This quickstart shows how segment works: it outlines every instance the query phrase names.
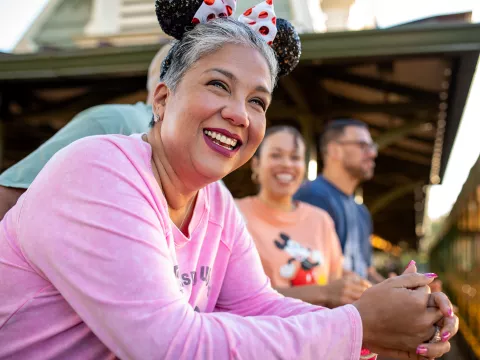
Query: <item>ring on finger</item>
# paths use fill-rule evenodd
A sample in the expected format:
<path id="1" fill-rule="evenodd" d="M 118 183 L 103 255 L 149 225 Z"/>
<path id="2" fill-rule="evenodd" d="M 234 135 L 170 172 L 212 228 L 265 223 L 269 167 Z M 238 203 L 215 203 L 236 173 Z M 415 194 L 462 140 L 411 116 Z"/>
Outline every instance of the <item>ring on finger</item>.
<path id="1" fill-rule="evenodd" d="M 442 338 L 441 337 L 440 326 L 439 328 L 436 324 L 435 327 L 435 332 L 433 336 L 428 342 L 431 343 L 436 343 L 441 342 Z"/>

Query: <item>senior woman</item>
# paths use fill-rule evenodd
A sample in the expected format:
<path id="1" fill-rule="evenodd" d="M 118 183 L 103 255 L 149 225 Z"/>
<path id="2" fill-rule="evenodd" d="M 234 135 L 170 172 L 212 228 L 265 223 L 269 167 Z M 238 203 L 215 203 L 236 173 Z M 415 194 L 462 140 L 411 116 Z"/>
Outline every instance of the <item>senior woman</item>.
<path id="1" fill-rule="evenodd" d="M 251 239 L 230 195 L 216 181 L 246 162 L 261 142 L 265 128 L 265 116 L 277 76 L 277 61 L 271 47 L 246 24 L 227 18 L 199 24 L 180 36 L 172 51 L 153 101 L 154 125 L 147 135 L 99 136 L 79 140 L 56 154 L 0 224 L 0 358 L 19 359 L 213 359 L 244 358 L 359 359 L 362 342 L 372 350 L 412 358 L 416 351 L 427 357 L 437 357 L 448 351 L 449 342 L 426 343 L 435 332 L 434 324 L 439 323 L 449 339 L 457 330 L 457 318 L 449 315 L 450 303 L 442 293 L 428 295 L 426 287 L 432 280 L 428 275 L 413 273 L 394 278 L 371 288 L 354 304 L 331 310 L 283 297 L 271 288 Z M 166 0 L 156 5 L 175 6 L 175 2 Z M 271 0 L 261 5 L 270 6 Z"/>

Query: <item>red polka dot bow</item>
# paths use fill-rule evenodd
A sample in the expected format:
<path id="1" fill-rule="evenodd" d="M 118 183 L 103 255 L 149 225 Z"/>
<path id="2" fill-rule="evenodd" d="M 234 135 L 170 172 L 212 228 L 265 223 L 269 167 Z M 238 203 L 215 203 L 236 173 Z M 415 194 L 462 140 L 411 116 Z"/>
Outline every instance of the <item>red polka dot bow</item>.
<path id="1" fill-rule="evenodd" d="M 253 30 L 260 34 L 268 44 L 272 44 L 277 33 L 276 18 L 274 11 L 273 0 L 266 0 L 247 10 L 239 17 L 238 21 L 243 23 L 253 28 Z M 236 0 L 204 0 L 194 16 L 192 22 L 193 24 L 204 23 L 215 18 L 232 16 L 236 9 Z"/>

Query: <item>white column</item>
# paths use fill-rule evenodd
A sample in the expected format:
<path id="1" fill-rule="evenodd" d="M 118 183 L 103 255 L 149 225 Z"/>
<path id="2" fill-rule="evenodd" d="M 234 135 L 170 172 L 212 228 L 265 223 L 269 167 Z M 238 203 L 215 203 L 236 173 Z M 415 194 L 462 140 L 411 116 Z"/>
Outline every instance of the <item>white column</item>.
<path id="1" fill-rule="evenodd" d="M 321 7 L 321 0 L 306 0 L 312 23 L 312 27 L 314 32 L 323 32 L 327 31 L 326 23 L 327 17 L 323 11 Z"/>
<path id="2" fill-rule="evenodd" d="M 376 20 L 375 7 L 374 0 L 356 0 L 354 4 L 350 8 L 348 23 L 348 29 L 353 30 L 372 29 L 376 27 Z"/>
<path id="3" fill-rule="evenodd" d="M 85 34 L 93 36 L 117 34 L 119 30 L 120 10 L 121 0 L 94 0 L 92 10 L 90 21 L 88 23 L 85 28 Z"/>
<path id="4" fill-rule="evenodd" d="M 326 25 L 328 31 L 343 31 L 347 29 L 348 22 L 350 10 L 350 8 L 355 2 L 355 0 L 322 0 L 322 8 L 327 17 Z"/>
<path id="5" fill-rule="evenodd" d="M 298 32 L 322 32 L 326 30 L 325 23 L 326 19 L 324 15 L 320 6 L 320 0 L 290 0 L 290 6 L 292 10 L 293 16 L 292 21 L 297 28 Z"/>

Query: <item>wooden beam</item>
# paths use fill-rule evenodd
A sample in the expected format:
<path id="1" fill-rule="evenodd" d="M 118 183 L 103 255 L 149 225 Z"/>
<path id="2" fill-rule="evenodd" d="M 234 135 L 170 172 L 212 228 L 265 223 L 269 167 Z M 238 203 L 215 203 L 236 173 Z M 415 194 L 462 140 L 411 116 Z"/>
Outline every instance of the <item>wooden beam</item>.
<path id="1" fill-rule="evenodd" d="M 431 162 L 431 161 L 430 157 L 428 157 L 416 154 L 412 154 L 411 152 L 407 151 L 395 150 L 387 148 L 383 149 L 382 148 L 381 154 L 384 155 L 391 156 L 399 159 L 404 160 L 415 163 L 421 165 L 430 166 Z"/>
<path id="2" fill-rule="evenodd" d="M 409 117 L 414 113 L 419 111 L 428 112 L 436 111 L 436 108 L 424 103 L 363 103 L 352 101 L 339 102 L 334 102 L 329 106 L 331 107 L 329 113 L 332 117 L 339 116 L 373 113 L 384 113 L 389 115 L 393 115 L 401 117 Z M 312 113 L 303 111 L 298 108 L 281 105 L 274 104 L 268 112 L 267 115 L 273 118 L 283 118 L 296 117 L 300 115 L 312 116 Z"/>
<path id="3" fill-rule="evenodd" d="M 432 128 L 428 129 L 420 128 L 420 131 L 413 132 L 409 136 L 409 138 L 420 142 L 428 142 L 433 144 L 435 137 L 435 130 L 432 124 Z M 364 118 L 360 120 L 362 120 L 369 124 L 369 128 L 373 137 L 377 137 L 381 134 L 389 130 L 388 126 L 376 124 L 371 123 L 368 118 Z M 434 124 L 437 120 L 435 115 L 431 114 L 428 118 L 425 118 L 426 123 L 430 123 Z M 408 121 L 407 117 L 402 120 Z"/>
<path id="4" fill-rule="evenodd" d="M 404 125 L 387 131 L 387 132 L 383 133 L 374 139 L 374 140 L 378 145 L 379 150 L 383 150 L 383 149 L 400 140 L 406 137 L 411 133 L 417 130 L 421 126 L 428 122 L 427 120 L 423 119 L 418 119 L 411 121 Z"/>
<path id="5" fill-rule="evenodd" d="M 296 105 L 297 111 L 291 116 L 298 119 L 302 127 L 302 134 L 305 140 L 307 151 L 306 162 L 308 163 L 313 156 L 314 158 L 316 154 L 312 154 L 313 144 L 314 140 L 312 136 L 315 130 L 316 118 L 315 114 L 311 111 L 305 95 L 299 83 L 291 75 L 285 77 L 280 80 L 281 85 Z"/>
<path id="6" fill-rule="evenodd" d="M 40 109 L 29 109 L 17 115 L 11 114 L 10 113 L 5 115 L 5 119 L 11 121 L 18 121 L 30 123 L 32 124 L 44 122 L 43 119 L 50 121 L 55 118 L 65 119 L 66 122 L 70 121 L 72 117 L 79 112 L 96 105 L 108 103 L 111 100 L 119 96 L 137 91 L 136 89 L 123 86 L 113 89 L 99 89 L 93 88 L 85 93 L 66 99 L 56 102 L 52 102 Z"/>
<path id="7" fill-rule="evenodd" d="M 9 94 L 7 90 L 1 90 L 0 88 L 0 121 L 4 121 L 5 117 L 8 116 L 9 112 L 9 106 L 11 97 L 11 93 L 10 92 Z"/>
<path id="8" fill-rule="evenodd" d="M 425 183 L 421 181 L 409 183 L 396 187 L 390 191 L 375 200 L 369 207 L 370 212 L 373 217 L 391 203 L 396 200 L 412 192 L 416 188 L 424 184 Z"/>
<path id="9" fill-rule="evenodd" d="M 391 188 L 393 186 L 398 186 L 405 183 L 409 183 L 417 180 L 410 177 L 404 172 L 397 171 L 399 172 L 392 172 L 382 173 L 378 174 L 376 173 L 369 183 L 380 185 L 387 188 Z"/>
<path id="10" fill-rule="evenodd" d="M 433 152 L 433 148 L 434 144 L 432 142 L 428 142 L 415 139 L 411 139 L 410 137 L 404 137 L 397 142 L 396 145 L 397 146 L 402 149 L 407 149 L 414 152 L 424 154 L 430 156 L 432 156 Z"/>
<path id="11" fill-rule="evenodd" d="M 412 180 L 408 182 L 421 180 L 427 182 L 429 181 L 430 167 L 430 161 L 427 166 L 427 164 L 412 161 L 411 159 L 402 159 L 399 157 L 395 157 L 395 152 L 393 155 L 387 154 L 381 151 L 376 161 L 375 177 L 379 175 L 386 174 L 393 174 L 401 172 Z M 397 185 L 395 183 L 391 183 L 390 187 Z M 385 149 L 388 151 L 389 149 Z"/>
<path id="12" fill-rule="evenodd" d="M 293 101 L 300 110 L 305 113 L 310 112 L 310 107 L 307 101 L 300 84 L 291 76 L 287 76 L 280 79 L 280 83 L 283 88 Z"/>
<path id="13" fill-rule="evenodd" d="M 394 144 L 402 149 L 406 149 L 431 156 L 433 151 L 434 142 L 429 140 L 419 138 L 408 134 L 408 136 L 400 139 Z M 371 127 L 369 125 L 369 130 L 371 135 L 373 139 L 378 138 L 383 132 L 377 128 Z M 383 130 L 385 132 L 389 130 Z"/>
<path id="14" fill-rule="evenodd" d="M 329 71 L 323 72 L 322 70 L 319 75 L 323 78 L 337 80 L 348 83 L 370 88 L 381 91 L 398 94 L 404 96 L 408 96 L 416 101 L 431 104 L 438 105 L 439 101 L 439 96 L 437 92 L 429 91 L 414 87 L 400 84 L 369 76 L 364 76 L 342 71 Z"/>
<path id="15" fill-rule="evenodd" d="M 354 114 L 377 113 L 383 113 L 398 116 L 408 116 L 415 112 L 420 111 L 431 112 L 436 111 L 436 108 L 427 103 L 371 103 L 349 102 L 344 103 L 332 104 L 332 112 L 335 114 L 345 114 L 346 112 Z"/>

